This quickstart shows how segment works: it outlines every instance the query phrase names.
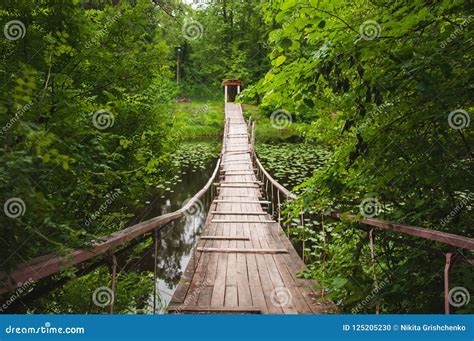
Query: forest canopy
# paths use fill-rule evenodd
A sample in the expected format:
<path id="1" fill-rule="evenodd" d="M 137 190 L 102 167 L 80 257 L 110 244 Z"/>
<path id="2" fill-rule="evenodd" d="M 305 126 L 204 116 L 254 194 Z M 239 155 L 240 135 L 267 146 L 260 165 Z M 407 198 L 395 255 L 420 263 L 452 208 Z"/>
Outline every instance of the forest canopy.
<path id="1" fill-rule="evenodd" d="M 149 190 L 170 178 L 177 145 L 185 138 L 185 128 L 176 115 L 176 98 L 192 101 L 222 100 L 222 80 L 230 78 L 242 79 L 245 88 L 238 101 L 252 106 L 257 123 L 257 144 L 263 141 L 264 132 L 283 139 L 290 130 L 293 140 L 322 149 L 324 163 L 315 169 L 294 189 L 299 197 L 285 208 L 293 220 L 305 212 L 309 220 L 303 229 L 295 223 L 294 241 L 306 240 L 310 246 L 305 252 L 308 268 L 301 276 L 317 279 L 330 297 L 347 311 L 374 312 L 374 302 L 360 309 L 356 305 L 371 291 L 375 273 L 370 263 L 369 229 L 348 218 L 341 221 L 329 220 L 331 212 L 356 213 L 357 218 L 370 216 L 473 238 L 473 211 L 474 157 L 471 118 L 473 110 L 473 2 L 460 0 L 365 1 L 303 0 L 242 1 L 226 0 L 195 3 L 162 0 L 4 1 L 0 6 L 4 38 L 0 40 L 1 59 L 0 128 L 0 189 L 3 201 L 16 209 L 9 215 L 0 215 L 0 259 L 6 272 L 25 260 L 51 252 L 64 253 L 128 226 L 131 209 Z M 425 251 L 436 245 L 377 232 L 375 277 L 388 283 L 377 292 L 381 312 L 438 312 L 442 298 L 444 258 Z M 473 270 L 463 263 L 452 271 L 457 284 L 474 283 Z M 272 125 L 276 111 L 284 124 Z M 223 127 L 212 121 L 213 133 Z M 459 253 L 462 258 L 472 258 L 472 254 Z M 90 224 L 90 212 L 97 212 Z M 100 208 L 109 201 L 105 213 Z"/>

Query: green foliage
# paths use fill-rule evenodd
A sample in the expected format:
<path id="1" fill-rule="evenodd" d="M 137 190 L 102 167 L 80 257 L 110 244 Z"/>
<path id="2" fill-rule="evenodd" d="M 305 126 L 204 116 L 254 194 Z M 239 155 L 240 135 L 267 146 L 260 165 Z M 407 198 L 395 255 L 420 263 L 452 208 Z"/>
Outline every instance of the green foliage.
<path id="1" fill-rule="evenodd" d="M 280 142 L 288 141 L 293 142 L 300 142 L 304 140 L 301 136 L 305 136 L 309 128 L 309 125 L 302 123 L 294 123 L 283 126 L 279 126 L 272 122 L 269 113 L 253 105 L 243 104 L 243 107 L 245 118 L 256 122 L 256 139 L 257 143 Z"/>
<path id="2" fill-rule="evenodd" d="M 0 215 L 0 258 L 5 272 L 24 260 L 50 252 L 61 253 L 125 227 L 133 209 L 153 187 L 161 194 L 172 191 L 172 186 L 178 179 L 174 172 L 190 166 L 196 173 L 205 165 L 197 155 L 202 152 L 204 159 L 215 154 L 214 147 L 179 145 L 188 138 L 218 137 L 222 130 L 222 105 L 208 100 L 222 98 L 221 80 L 231 77 L 242 79 L 246 88 L 239 100 L 259 105 L 244 108 L 257 124 L 258 153 L 278 179 L 302 194 L 288 208 L 294 241 L 305 241 L 308 270 L 301 275 L 318 279 L 328 295 L 346 311 L 373 312 L 378 300 L 382 312 L 442 312 L 443 302 L 443 257 L 431 256 L 430 247 L 450 251 L 437 244 L 428 245 L 415 238 L 401 237 L 390 232 L 379 232 L 375 240 L 376 263 L 372 264 L 366 228 L 346 219 L 338 223 L 327 218 L 331 208 L 360 215 L 359 203 L 369 196 L 378 199 L 381 218 L 472 237 L 473 133 L 468 124 L 457 126 L 459 118 L 467 120 L 474 109 L 472 89 L 472 2 L 458 0 L 395 2 L 325 0 L 217 1 L 194 11 L 187 5 L 157 1 L 6 1 L 1 2 L 0 13 L 3 23 L 19 19 L 25 26 L 25 37 L 1 40 L 0 149 L 0 190 L 4 201 L 19 197 L 26 205 L 23 214 L 16 218 Z M 61 293 L 74 304 L 79 290 L 109 283 L 96 282 L 104 270 L 100 268 L 94 276 L 86 277 Z M 452 270 L 452 286 L 461 285 L 473 292 L 472 268 L 458 263 Z M 147 275 L 131 273 L 122 283 L 127 291 L 132 284 L 149 282 Z M 291 116 L 283 127 L 275 124 L 274 113 L 281 109 Z M 184 95 L 201 101 L 175 105 L 176 95 Z M 190 40 L 186 26 L 197 21 L 197 36 Z M 283 141 L 307 144 L 270 146 L 261 143 Z M 473 303 L 456 312 L 473 312 Z M 73 311 L 72 305 L 61 309 L 52 305 L 51 310 Z M 119 297 L 118 310 L 128 311 L 123 302 Z M 305 212 L 304 227 L 299 220 L 300 212 Z M 458 250 L 467 259 L 473 255 Z"/>
<path id="3" fill-rule="evenodd" d="M 0 225 L 2 270 L 7 270 L 19 262 L 50 252 L 61 252 L 81 246 L 87 241 L 125 227 L 130 216 L 128 208 L 137 198 L 141 198 L 149 186 L 159 183 L 170 167 L 170 157 L 176 142 L 169 133 L 173 123 L 173 102 L 177 89 L 171 79 L 170 42 L 163 38 L 164 29 L 159 23 L 166 23 L 170 19 L 147 1 L 123 2 L 107 5 L 95 1 L 58 3 L 46 1 L 3 1 L 0 11 L 2 23 L 12 20 L 21 20 L 26 26 L 25 38 L 15 40 L 2 39 L 0 43 L 2 54 L 0 76 L 3 90 L 0 96 L 0 125 L 3 129 L 0 138 L 0 168 L 2 203 L 11 198 L 21 198 L 25 204 L 24 214 L 16 219 L 0 215 Z"/>
<path id="4" fill-rule="evenodd" d="M 192 36 L 196 39 L 182 39 L 180 58 L 183 64 L 182 71 L 184 84 L 183 88 L 184 93 L 194 98 L 205 99 L 203 98 L 223 99 L 222 81 L 227 78 L 237 78 L 244 81 L 244 85 L 254 83 L 265 74 L 269 67 L 267 54 L 268 50 L 266 42 L 268 28 L 264 24 L 262 18 L 261 5 L 260 1 L 254 0 L 245 1 L 227 0 L 225 1 L 213 1 L 204 8 L 189 12 L 183 22 L 184 27 L 191 21 L 190 17 L 201 26 L 198 34 Z"/>
<path id="5" fill-rule="evenodd" d="M 271 69 L 256 87 L 247 91 L 261 99 L 264 110 L 284 109 L 295 113 L 297 121 L 312 121 L 306 138 L 328 146 L 333 151 L 327 163 L 298 188 L 303 194 L 293 207 L 295 215 L 305 206 L 316 212 L 315 222 L 321 221 L 320 213 L 331 207 L 343 212 L 359 212 L 359 205 L 364 197 L 375 197 L 380 201 L 381 217 L 412 225 L 441 230 L 472 237 L 472 205 L 466 203 L 449 223 L 441 223 L 472 191 L 473 178 L 472 167 L 472 128 L 454 129 L 449 114 L 459 108 L 470 114 L 473 108 L 472 85 L 469 76 L 473 72 L 471 43 L 474 32 L 466 24 L 473 3 L 462 1 L 414 1 L 405 4 L 358 1 L 304 0 L 300 1 L 280 0 L 264 3 L 265 22 L 274 29 L 269 34 L 271 45 Z M 413 239 L 414 246 L 406 246 L 388 239 L 383 234 L 376 244 L 377 264 L 377 277 L 391 282 L 380 291 L 382 310 L 390 312 L 442 312 L 443 278 L 431 278 L 443 269 L 443 257 L 433 258 L 431 254 L 420 250 L 423 244 Z M 310 249 L 315 263 L 311 275 L 323 279 L 331 297 L 338 301 L 348 310 L 352 309 L 372 284 L 371 268 L 362 264 L 361 257 L 368 261 L 367 238 L 360 244 L 361 234 L 338 224 L 327 232 L 325 250 Z M 471 282 L 461 264 L 454 271 L 464 276 L 458 280 L 467 288 Z M 321 227 L 316 223 L 313 233 L 322 234 Z M 362 311 L 373 311 L 374 302 Z M 321 243 L 315 240 L 314 247 L 322 247 Z M 323 258 L 326 266 L 320 267 Z"/>

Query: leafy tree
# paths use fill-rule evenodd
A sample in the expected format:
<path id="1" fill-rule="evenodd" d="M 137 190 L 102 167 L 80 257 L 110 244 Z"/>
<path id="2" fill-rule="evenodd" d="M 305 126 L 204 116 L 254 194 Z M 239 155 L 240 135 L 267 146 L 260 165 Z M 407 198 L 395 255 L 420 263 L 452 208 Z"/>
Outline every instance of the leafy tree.
<path id="1" fill-rule="evenodd" d="M 8 270 L 20 262 L 52 251 L 59 252 L 84 245 L 85 242 L 123 228 L 129 217 L 129 208 L 169 171 L 171 152 L 176 141 L 170 139 L 169 133 L 173 123 L 172 102 L 177 92 L 173 79 L 172 41 L 164 38 L 165 25 L 172 19 L 158 7 L 147 1 L 118 2 L 114 1 L 3 1 L 0 11 L 2 25 L 15 20 L 21 32 L 17 39 L 0 39 L 2 60 L 0 76 L 3 90 L 0 96 L 0 124 L 3 128 L 0 138 L 0 164 L 2 203 L 12 198 L 23 201 L 22 215 L 14 218 L 1 214 L 0 222 L 2 270 Z"/>
<path id="2" fill-rule="evenodd" d="M 359 212 L 359 204 L 367 197 L 378 199 L 380 211 L 379 217 L 472 237 L 472 207 L 467 198 L 472 198 L 473 169 L 472 132 L 468 125 L 469 115 L 472 111 L 472 30 L 467 28 L 473 3 L 462 1 L 438 1 L 384 2 L 312 0 L 281 0 L 265 3 L 264 10 L 267 25 L 274 28 L 269 35 L 271 46 L 271 69 L 259 83 L 257 89 L 264 110 L 284 109 L 290 111 L 294 119 L 310 122 L 312 127 L 307 137 L 329 147 L 332 153 L 328 163 L 300 188 L 304 193 L 295 205 L 295 214 L 304 206 L 320 213 L 331 207 L 342 211 Z M 389 278 L 391 284 L 381 293 L 386 311 L 440 311 L 442 307 L 442 278 L 431 278 L 443 269 L 444 257 L 438 257 L 433 261 L 431 255 L 419 250 L 425 244 L 414 240 L 415 247 L 404 247 L 389 240 L 383 232 L 377 244 L 379 278 Z M 364 295 L 358 283 L 372 282 L 370 267 L 364 267 L 362 257 L 369 259 L 366 233 L 350 230 L 339 224 L 329 229 L 329 268 L 324 269 L 336 282 L 328 285 L 334 297 L 350 308 Z M 457 269 L 459 281 L 465 286 L 473 282 L 461 264 Z M 441 223 L 459 204 L 464 207 L 449 223 Z M 323 262 L 320 251 L 313 252 L 316 264 Z M 316 266 L 312 274 L 322 279 L 321 267 Z"/>

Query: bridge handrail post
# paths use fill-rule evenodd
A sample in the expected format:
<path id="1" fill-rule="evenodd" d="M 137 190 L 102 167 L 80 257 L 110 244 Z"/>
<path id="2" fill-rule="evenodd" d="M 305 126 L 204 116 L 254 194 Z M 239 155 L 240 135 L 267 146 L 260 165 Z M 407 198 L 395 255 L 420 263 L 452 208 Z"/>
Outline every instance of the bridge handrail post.
<path id="1" fill-rule="evenodd" d="M 281 209 L 280 196 L 280 192 L 281 191 L 277 190 L 277 204 L 278 218 L 278 222 L 280 225 L 281 221 Z"/>
<path id="2" fill-rule="evenodd" d="M 157 293 L 157 266 L 158 246 L 158 231 L 154 230 L 153 236 L 154 244 L 154 266 L 153 287 L 153 314 L 156 314 Z"/>
<path id="3" fill-rule="evenodd" d="M 380 308 L 379 291 L 378 282 L 376 273 L 376 269 L 375 264 L 376 266 L 375 251 L 374 245 L 375 237 L 375 232 L 373 228 L 369 231 L 369 239 L 370 247 L 371 259 L 373 276 L 374 284 L 374 289 L 377 296 L 376 303 L 376 314 L 380 314 Z"/>
<path id="4" fill-rule="evenodd" d="M 111 285 L 112 297 L 109 309 L 109 314 L 113 314 L 114 312 L 114 303 L 116 295 L 115 296 L 116 278 L 117 260 L 115 254 L 112 252 L 110 252 L 110 256 L 112 260 L 111 279 Z"/>
<path id="5" fill-rule="evenodd" d="M 304 263 L 305 261 L 305 247 L 306 237 L 304 223 L 304 208 L 300 213 L 300 217 L 302 232 L 302 259 Z"/>
<path id="6" fill-rule="evenodd" d="M 450 308 L 449 293 L 450 289 L 449 288 L 449 273 L 451 268 L 453 264 L 453 253 L 449 252 L 445 254 L 445 259 L 444 280 L 444 302 L 445 314 L 450 314 Z"/>

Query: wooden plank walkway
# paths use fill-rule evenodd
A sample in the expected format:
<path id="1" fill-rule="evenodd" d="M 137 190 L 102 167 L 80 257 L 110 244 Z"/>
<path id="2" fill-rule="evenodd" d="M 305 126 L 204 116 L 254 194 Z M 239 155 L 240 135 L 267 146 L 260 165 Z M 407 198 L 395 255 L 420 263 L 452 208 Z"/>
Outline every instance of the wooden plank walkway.
<path id="1" fill-rule="evenodd" d="M 226 107 L 226 125 L 222 157 L 222 176 L 218 194 L 211 206 L 210 212 L 201 238 L 168 308 L 169 313 L 220 314 L 224 313 L 239 314 L 309 314 L 330 313 L 335 311 L 334 304 L 320 298 L 314 281 L 296 278 L 296 273 L 303 269 L 304 265 L 280 226 L 264 211 L 260 202 L 262 194 L 252 164 L 247 128 L 240 104 L 228 103 Z"/>

